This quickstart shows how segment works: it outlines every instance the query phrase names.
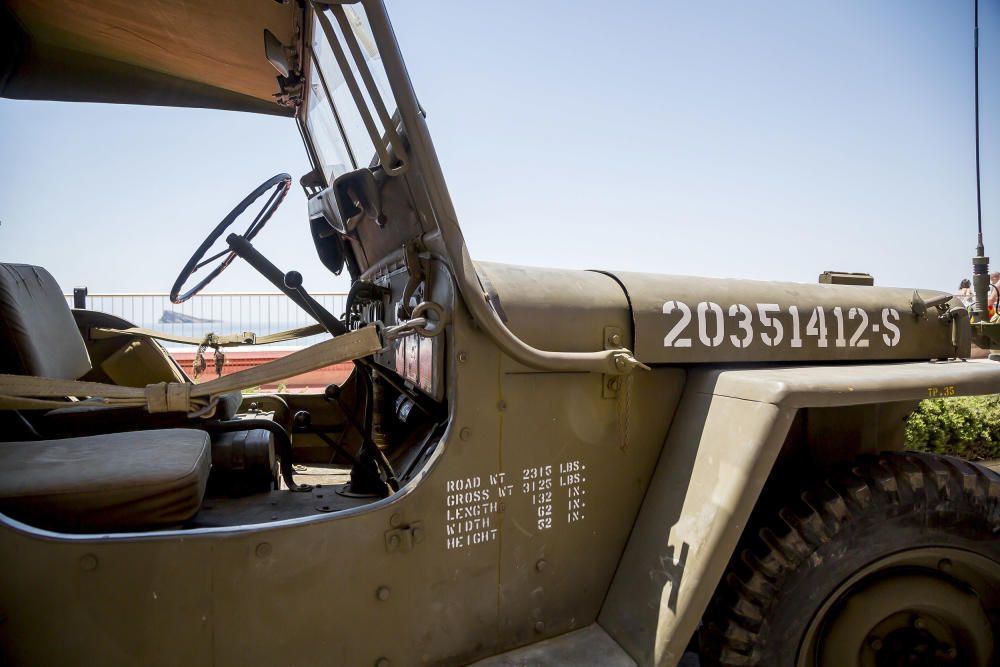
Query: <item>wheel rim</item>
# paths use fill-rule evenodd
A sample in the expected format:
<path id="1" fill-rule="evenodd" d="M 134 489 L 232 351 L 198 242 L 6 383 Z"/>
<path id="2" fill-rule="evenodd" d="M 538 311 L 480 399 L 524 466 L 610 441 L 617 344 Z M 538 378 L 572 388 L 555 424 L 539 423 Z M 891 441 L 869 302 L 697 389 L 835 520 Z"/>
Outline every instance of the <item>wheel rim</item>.
<path id="1" fill-rule="evenodd" d="M 1000 564 L 978 554 L 955 548 L 925 548 L 902 552 L 880 559 L 859 571 L 839 586 L 821 607 L 809 624 L 799 651 L 797 667 L 897 667 L 935 667 L 948 666 L 989 667 L 996 652 L 994 636 L 1000 628 Z"/>

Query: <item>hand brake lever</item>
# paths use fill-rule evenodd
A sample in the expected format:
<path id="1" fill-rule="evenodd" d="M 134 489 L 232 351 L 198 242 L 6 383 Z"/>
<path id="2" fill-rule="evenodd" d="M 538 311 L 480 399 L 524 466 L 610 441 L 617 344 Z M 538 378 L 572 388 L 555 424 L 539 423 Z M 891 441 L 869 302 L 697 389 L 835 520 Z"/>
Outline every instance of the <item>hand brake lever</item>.
<path id="1" fill-rule="evenodd" d="M 343 324 L 337 319 L 306 292 L 303 286 L 303 276 L 298 272 L 293 270 L 284 274 L 283 283 L 287 288 L 295 293 L 307 307 L 307 311 L 333 335 L 337 335 L 325 321 L 326 316 L 330 318 L 338 324 Z"/>
<path id="2" fill-rule="evenodd" d="M 230 234 L 226 240 L 231 249 L 255 269 L 278 289 L 310 315 L 332 335 L 337 336 L 347 332 L 346 326 L 305 291 L 302 285 L 302 275 L 294 271 L 285 274 L 258 251 L 242 235 Z M 292 276 L 293 288 L 286 280 L 286 276 Z"/>

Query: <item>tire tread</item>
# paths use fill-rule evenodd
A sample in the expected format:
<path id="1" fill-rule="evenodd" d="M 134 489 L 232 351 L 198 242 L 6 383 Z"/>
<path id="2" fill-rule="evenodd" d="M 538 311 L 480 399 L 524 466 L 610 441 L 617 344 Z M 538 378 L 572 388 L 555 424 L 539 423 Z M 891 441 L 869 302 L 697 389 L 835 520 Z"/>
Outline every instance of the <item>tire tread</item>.
<path id="1" fill-rule="evenodd" d="M 808 564 L 815 550 L 834 539 L 845 526 L 879 507 L 894 514 L 907 511 L 958 511 L 964 500 L 983 512 L 1000 537 L 1000 474 L 985 467 L 953 457 L 911 452 L 865 457 L 799 496 L 796 501 L 779 509 L 770 522 L 760 525 L 752 519 L 750 525 L 758 528 L 747 532 L 705 615 L 701 633 L 702 647 L 702 665 L 718 667 L 753 667 L 761 664 L 759 636 L 786 580 L 799 568 Z"/>

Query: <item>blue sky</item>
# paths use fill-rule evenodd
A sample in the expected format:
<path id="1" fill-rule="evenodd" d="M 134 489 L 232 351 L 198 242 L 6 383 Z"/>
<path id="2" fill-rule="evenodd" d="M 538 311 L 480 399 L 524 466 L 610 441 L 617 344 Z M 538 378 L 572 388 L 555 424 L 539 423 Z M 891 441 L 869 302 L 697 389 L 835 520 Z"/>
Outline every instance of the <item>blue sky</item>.
<path id="1" fill-rule="evenodd" d="M 972 40 L 972 2 L 917 0 L 846 1 L 837 3 L 767 2 L 480 2 L 389 2 L 396 31 L 431 128 L 473 258 L 515 263 L 812 282 L 823 269 L 873 272 L 877 284 L 953 289 L 967 273 L 975 241 Z M 86 284 L 93 291 L 165 291 L 200 240 L 243 195 L 273 173 L 288 171 L 298 178 L 308 167 L 291 121 L 223 112 L 0 100 L 0 259 L 44 264 L 66 288 Z M 1000 0 L 981 0 L 984 221 L 987 246 L 1000 270 L 1000 16 Z M 316 261 L 307 233 L 304 196 L 297 187 L 255 244 L 281 267 L 301 269 L 313 291 L 345 288 Z M 268 288 L 246 265 L 234 265 L 216 283 L 217 290 Z"/>

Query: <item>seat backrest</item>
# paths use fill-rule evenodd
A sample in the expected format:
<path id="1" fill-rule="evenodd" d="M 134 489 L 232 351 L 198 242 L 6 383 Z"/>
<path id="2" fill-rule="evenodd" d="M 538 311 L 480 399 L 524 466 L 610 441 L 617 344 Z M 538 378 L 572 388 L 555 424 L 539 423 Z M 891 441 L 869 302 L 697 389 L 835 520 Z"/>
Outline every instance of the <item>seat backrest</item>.
<path id="1" fill-rule="evenodd" d="M 69 307 L 57 282 L 44 268 L 30 265 L 0 263 L 0 373 L 40 376 L 61 379 L 78 379 L 92 369 L 85 343 L 76 325 Z"/>

